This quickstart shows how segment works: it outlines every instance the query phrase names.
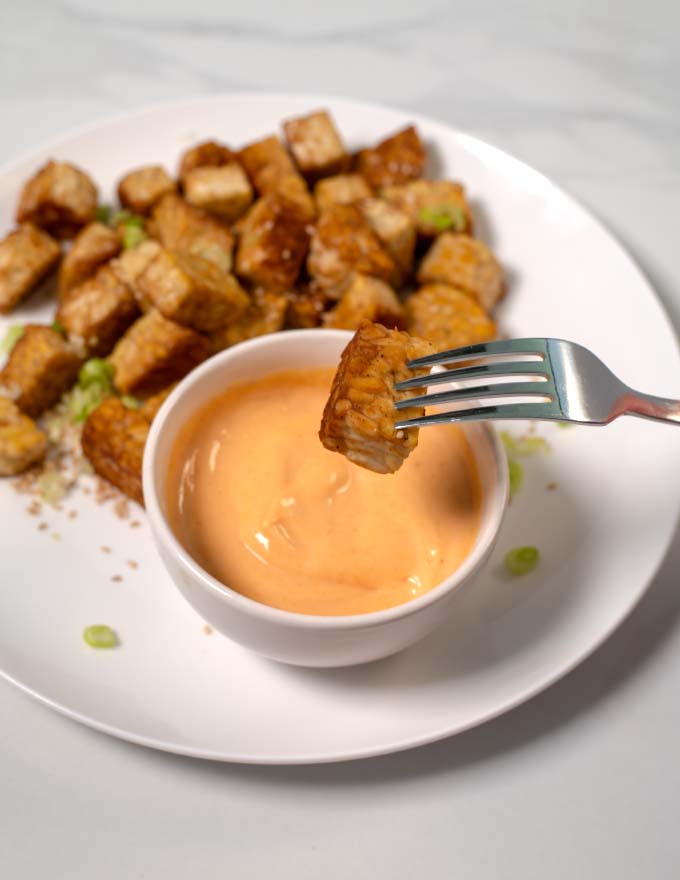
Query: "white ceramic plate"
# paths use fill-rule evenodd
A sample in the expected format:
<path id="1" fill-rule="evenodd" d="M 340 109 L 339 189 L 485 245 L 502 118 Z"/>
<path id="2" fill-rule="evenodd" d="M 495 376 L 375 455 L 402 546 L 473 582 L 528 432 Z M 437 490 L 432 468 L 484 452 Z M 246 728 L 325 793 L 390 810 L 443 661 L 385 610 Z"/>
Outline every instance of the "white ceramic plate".
<path id="1" fill-rule="evenodd" d="M 670 540 L 679 506 L 680 430 L 629 418 L 604 429 L 541 427 L 553 452 L 526 460 L 526 484 L 512 505 L 497 550 L 482 579 L 458 597 L 452 619 L 431 637 L 404 653 L 368 666 L 326 672 L 289 668 L 256 657 L 216 634 L 205 635 L 203 623 L 176 592 L 153 550 L 142 512 L 138 529 L 80 495 L 37 518 L 26 513 L 27 498 L 0 484 L 1 560 L 0 619 L 0 670 L 4 676 L 57 710 L 105 732 L 149 746 L 200 757 L 243 762 L 296 763 L 338 760 L 395 751 L 445 737 L 498 715 L 540 691 L 576 665 L 612 632 L 644 592 Z M 500 318 L 507 334 L 570 337 L 590 347 L 629 384 L 668 397 L 678 391 L 668 380 L 680 373 L 680 362 L 671 328 L 652 290 L 630 258 L 593 217 L 544 177 L 498 149 L 432 121 L 380 107 L 317 96 L 245 95 L 187 101 L 120 118 L 66 137 L 0 172 L 0 230 L 9 227 L 21 182 L 50 156 L 71 160 L 92 171 L 108 198 L 121 171 L 146 163 L 159 161 L 174 169 L 181 149 L 202 138 L 215 137 L 236 145 L 274 130 L 281 118 L 329 105 L 350 148 L 371 142 L 411 120 L 416 122 L 436 156 L 435 172 L 464 180 L 475 203 L 479 234 L 499 253 L 512 281 Z M 500 561 L 508 547 L 536 544 L 542 553 L 541 567 L 524 579 L 504 578 Z M 83 626 L 101 621 L 117 628 L 123 643 L 118 650 L 95 652 L 81 642 Z M 2 324 L 51 316 L 50 308 L 35 300 Z"/>

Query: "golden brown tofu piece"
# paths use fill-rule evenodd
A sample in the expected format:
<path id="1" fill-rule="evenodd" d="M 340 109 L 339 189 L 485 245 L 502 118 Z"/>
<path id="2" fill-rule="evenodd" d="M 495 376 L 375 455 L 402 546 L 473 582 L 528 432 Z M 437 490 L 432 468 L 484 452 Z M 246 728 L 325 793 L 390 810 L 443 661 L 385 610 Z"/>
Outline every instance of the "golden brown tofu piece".
<path id="1" fill-rule="evenodd" d="M 71 343 L 88 356 L 103 356 L 109 353 L 118 339 L 139 315 L 139 309 L 132 290 L 121 280 L 111 266 L 105 264 L 95 275 L 71 290 L 66 298 L 61 303 L 57 312 L 57 319 L 64 329 Z"/>
<path id="2" fill-rule="evenodd" d="M 51 270 L 59 259 L 60 249 L 56 241 L 32 223 L 24 223 L 0 241 L 0 313 L 10 312 Z"/>
<path id="3" fill-rule="evenodd" d="M 152 422 L 165 400 L 176 386 L 177 383 L 173 383 L 145 400 L 139 410 L 140 414 L 150 422 Z"/>
<path id="4" fill-rule="evenodd" d="M 13 400 L 22 412 L 35 418 L 58 401 L 61 396 L 75 381 L 82 359 L 71 344 L 67 342 L 61 334 L 48 326 L 27 324 L 22 335 L 12 349 L 5 365 L 0 374 L 0 393 Z"/>
<path id="5" fill-rule="evenodd" d="M 95 274 L 98 268 L 113 258 L 117 256 L 121 249 L 121 243 L 120 238 L 116 231 L 98 222 L 93 222 L 84 227 L 77 235 L 70 249 L 64 257 L 59 267 L 58 280 L 59 296 L 62 300 L 67 292 Z"/>
<path id="6" fill-rule="evenodd" d="M 381 194 L 384 199 L 409 214 L 417 226 L 419 235 L 430 238 L 446 231 L 454 233 L 473 234 L 473 219 L 471 209 L 466 199 L 464 187 L 456 182 L 444 180 L 419 180 L 399 186 L 389 187 L 383 190 Z"/>
<path id="7" fill-rule="evenodd" d="M 377 190 L 390 186 L 407 182 L 422 177 L 426 160 L 425 148 L 414 126 L 410 126 L 381 142 L 374 148 L 360 151 L 357 158 L 357 171 L 364 176 L 372 187 Z"/>
<path id="8" fill-rule="evenodd" d="M 434 353 L 431 344 L 398 330 L 388 330 L 380 325 L 364 321 L 343 352 L 322 417 L 320 438 L 325 448 L 342 454 L 360 466 L 379 473 L 394 473 L 418 444 L 418 429 L 396 430 L 395 422 L 424 415 L 424 407 L 410 407 L 397 411 L 394 406 L 397 401 L 422 394 L 422 389 L 397 393 L 395 384 L 420 373 L 405 367 L 408 360 Z"/>
<path id="9" fill-rule="evenodd" d="M 275 292 L 282 292 L 294 286 L 309 246 L 308 220 L 295 203 L 276 195 L 268 195 L 257 200 L 243 220 L 236 258 L 236 273 L 254 284 Z"/>
<path id="10" fill-rule="evenodd" d="M 166 250 L 162 251 L 153 259 L 138 279 L 138 285 L 143 297 L 165 317 L 177 323 L 205 332 L 215 331 L 236 320 L 249 305 L 250 299 L 233 275 L 222 272 L 212 263 L 195 257 L 180 257 Z"/>
<path id="11" fill-rule="evenodd" d="M 407 329 L 410 334 L 425 339 L 433 344 L 437 352 L 492 340 L 496 335 L 496 325 L 477 301 L 465 292 L 445 284 L 433 283 L 422 287 L 408 298 L 405 304 L 407 320 Z"/>
<path id="12" fill-rule="evenodd" d="M 139 286 L 139 278 L 153 259 L 160 253 L 162 249 L 159 243 L 151 239 L 147 239 L 137 246 L 124 250 L 118 258 L 111 261 L 110 266 L 120 280 L 129 287 L 133 294 L 139 308 L 143 311 L 148 311 L 152 306 L 143 294 Z"/>
<path id="13" fill-rule="evenodd" d="M 368 198 L 359 203 L 359 207 L 365 219 L 399 269 L 399 283 L 403 282 L 412 272 L 417 233 L 416 225 L 408 213 L 398 208 L 381 198 Z"/>
<path id="14" fill-rule="evenodd" d="M 331 204 L 349 204 L 372 197 L 372 192 L 365 179 L 360 174 L 341 174 L 320 180 L 315 184 L 314 193 L 317 208 L 320 212 Z"/>
<path id="15" fill-rule="evenodd" d="M 188 202 L 196 207 L 217 215 L 229 223 L 238 219 L 253 201 L 253 189 L 242 167 L 236 161 L 219 167 L 199 167 L 186 174 L 184 185 L 185 196 Z"/>
<path id="16" fill-rule="evenodd" d="M 140 411 L 126 407 L 118 398 L 113 397 L 105 400 L 91 412 L 84 424 L 81 439 L 82 451 L 98 475 L 107 480 L 132 499 L 143 505 L 142 478 L 143 452 L 151 422 Z"/>
<path id="17" fill-rule="evenodd" d="M 421 263 L 417 275 L 419 283 L 442 282 L 461 289 L 475 298 L 486 311 L 491 311 L 496 303 L 504 295 L 504 281 L 502 268 L 489 248 L 483 242 L 467 236 L 443 232 L 433 243 Z"/>
<path id="18" fill-rule="evenodd" d="M 330 328 L 356 330 L 364 320 L 381 324 L 389 328 L 405 328 L 405 314 L 403 306 L 390 286 L 379 279 L 357 273 L 343 293 L 338 305 L 324 316 L 324 326 Z"/>
<path id="19" fill-rule="evenodd" d="M 168 195 L 154 208 L 151 232 L 166 249 L 183 256 L 196 257 L 212 262 L 223 272 L 232 272 L 234 238 L 229 229 L 217 220 L 206 213 L 190 205 L 178 195 Z"/>
<path id="20" fill-rule="evenodd" d="M 283 327 L 288 305 L 288 301 L 284 295 L 267 291 L 259 291 L 254 294 L 249 306 L 239 319 L 211 335 L 210 340 L 213 352 L 217 352 L 243 341 L 259 336 L 280 331 Z"/>
<path id="21" fill-rule="evenodd" d="M 186 151 L 181 158 L 179 172 L 179 178 L 183 186 L 189 173 L 197 168 L 206 167 L 220 167 L 235 161 L 235 155 L 227 146 L 214 141 L 207 141 L 198 144 Z"/>
<path id="22" fill-rule="evenodd" d="M 282 124 L 289 148 L 299 169 L 306 178 L 313 181 L 331 175 L 340 173 L 349 167 L 350 157 L 344 146 L 337 130 L 329 113 L 325 111 L 318 111 L 307 115 L 288 120 Z"/>
<path id="23" fill-rule="evenodd" d="M 375 276 L 389 282 L 395 281 L 396 268 L 393 260 L 385 250 L 358 208 L 353 205 L 334 204 L 328 207 L 321 213 L 312 237 L 307 265 L 308 272 L 318 286 L 337 297 L 348 277 L 354 271 Z"/>
<path id="24" fill-rule="evenodd" d="M 280 195 L 296 203 L 305 215 L 311 218 L 315 213 L 314 201 L 304 180 L 297 170 L 288 152 L 277 137 L 272 136 L 248 145 L 241 150 L 238 157 L 257 193 L 261 195 Z"/>
<path id="25" fill-rule="evenodd" d="M 8 399 L 0 396 L 0 477 L 19 474 L 43 459 L 47 446 L 47 438 L 45 433 L 37 427 L 36 423 L 30 418 L 22 413 L 16 405 Z"/>
<path id="26" fill-rule="evenodd" d="M 119 392 L 142 396 L 153 394 L 184 376 L 209 355 L 209 341 L 196 332 L 166 319 L 157 310 L 152 310 L 137 320 L 118 342 L 109 358 L 114 370 L 114 384 Z"/>
<path id="27" fill-rule="evenodd" d="M 132 170 L 121 179 L 118 185 L 118 196 L 121 203 L 124 207 L 138 214 L 148 214 L 155 205 L 166 195 L 175 192 L 176 184 L 164 169 L 157 165 L 151 165 Z"/>
<path id="28" fill-rule="evenodd" d="M 49 161 L 24 186 L 17 211 L 17 219 L 19 223 L 30 222 L 46 230 L 58 238 L 70 238 L 82 227 L 94 219 L 97 203 L 97 189 L 90 177 L 76 166 L 65 162 Z"/>
<path id="29" fill-rule="evenodd" d="M 306 285 L 284 293 L 288 303 L 285 325 L 287 329 L 302 329 L 321 326 L 324 315 L 330 304 L 335 303 L 321 289 Z"/>

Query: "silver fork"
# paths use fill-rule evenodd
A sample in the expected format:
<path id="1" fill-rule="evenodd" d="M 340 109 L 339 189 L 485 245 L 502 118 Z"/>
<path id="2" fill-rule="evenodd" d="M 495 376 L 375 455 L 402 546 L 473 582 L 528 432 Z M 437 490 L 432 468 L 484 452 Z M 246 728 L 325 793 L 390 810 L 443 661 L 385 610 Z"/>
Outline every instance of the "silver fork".
<path id="1" fill-rule="evenodd" d="M 680 401 L 651 396 L 634 391 L 619 380 L 592 352 L 578 344 L 558 339 L 530 338 L 484 343 L 451 350 L 410 361 L 408 367 L 416 368 L 450 365 L 457 362 L 491 358 L 492 363 L 476 363 L 412 378 L 396 384 L 397 391 L 474 380 L 471 385 L 397 401 L 396 409 L 418 405 L 431 406 L 445 403 L 462 404 L 462 408 L 397 422 L 396 429 L 466 420 L 517 419 L 567 421 L 591 425 L 605 425 L 621 415 L 630 415 L 680 424 Z M 484 404 L 485 400 L 508 398 L 507 402 Z M 513 398 L 525 398 L 524 402 L 513 402 Z"/>

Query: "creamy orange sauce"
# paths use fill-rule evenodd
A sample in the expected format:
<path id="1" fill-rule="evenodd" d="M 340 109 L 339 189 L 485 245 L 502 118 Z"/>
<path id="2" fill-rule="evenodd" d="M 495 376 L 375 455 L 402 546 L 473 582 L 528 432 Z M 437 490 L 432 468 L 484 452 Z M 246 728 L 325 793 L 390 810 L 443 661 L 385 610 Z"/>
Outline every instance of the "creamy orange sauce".
<path id="1" fill-rule="evenodd" d="M 462 563 L 474 544 L 480 523 L 481 491 L 473 456 L 462 430 L 454 425 L 422 430 L 418 447 L 395 475 L 377 475 L 322 447 L 317 433 L 334 372 L 333 367 L 313 370 L 280 372 L 253 382 L 235 385 L 204 407 L 183 427 L 172 451 L 167 497 L 170 524 L 181 543 L 206 570 L 231 588 L 255 600 L 277 608 L 309 614 L 340 615 L 370 612 L 404 603 L 436 586 Z"/>

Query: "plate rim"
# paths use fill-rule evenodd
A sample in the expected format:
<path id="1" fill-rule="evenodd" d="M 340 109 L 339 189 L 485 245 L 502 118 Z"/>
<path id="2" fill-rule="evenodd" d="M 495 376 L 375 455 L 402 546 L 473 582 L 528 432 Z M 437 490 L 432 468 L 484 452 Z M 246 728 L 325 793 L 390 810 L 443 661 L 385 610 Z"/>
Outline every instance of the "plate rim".
<path id="1" fill-rule="evenodd" d="M 673 537 L 680 522 L 680 491 L 678 491 L 658 557 L 634 596 L 591 643 L 557 671 L 547 675 L 509 700 L 470 721 L 417 736 L 413 735 L 378 745 L 295 756 L 277 754 L 255 755 L 195 748 L 139 734 L 96 719 L 55 700 L 0 668 L 0 677 L 43 705 L 72 720 L 118 739 L 148 748 L 192 758 L 239 764 L 297 766 L 335 763 L 397 753 L 443 740 L 487 723 L 513 710 L 554 685 L 591 657 L 628 618 L 648 591 L 667 557 Z M 234 91 L 190 96 L 143 104 L 65 129 L 60 133 L 0 164 L 0 177 L 12 174 L 20 165 L 41 160 L 46 152 L 59 148 L 64 141 L 88 135 L 105 126 L 134 121 L 152 113 L 204 104 L 244 100 L 309 102 L 310 107 L 327 105 L 332 113 L 334 102 L 374 111 L 395 113 L 417 124 L 422 121 L 428 126 L 439 127 L 468 145 L 500 155 L 540 179 L 542 185 L 568 201 L 604 233 L 649 295 L 648 302 L 656 307 L 673 343 L 674 355 L 680 367 L 680 342 L 666 305 L 644 270 L 616 233 L 590 207 L 539 169 L 506 150 L 437 118 L 385 102 L 367 101 L 336 94 L 259 90 Z"/>

